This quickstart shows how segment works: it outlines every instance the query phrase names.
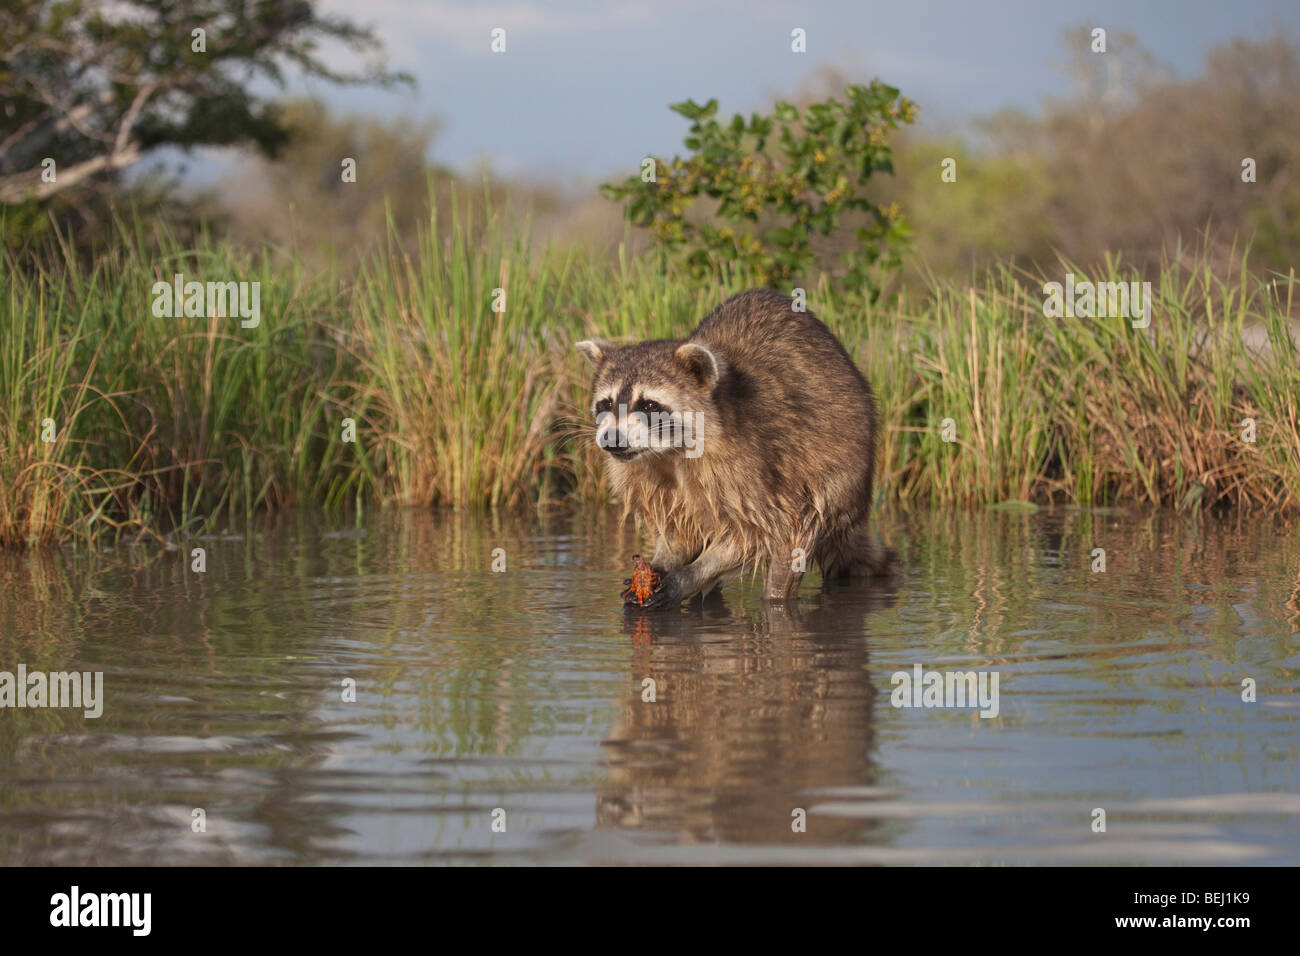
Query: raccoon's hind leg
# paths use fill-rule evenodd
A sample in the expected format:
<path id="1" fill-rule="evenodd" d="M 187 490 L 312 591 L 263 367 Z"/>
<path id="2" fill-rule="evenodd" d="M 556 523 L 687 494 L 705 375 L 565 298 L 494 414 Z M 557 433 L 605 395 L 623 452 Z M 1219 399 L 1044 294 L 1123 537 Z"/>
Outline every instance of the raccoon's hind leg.
<path id="1" fill-rule="evenodd" d="M 858 562 L 859 574 L 874 577 L 884 577 L 896 575 L 899 571 L 898 557 L 896 551 L 884 545 L 874 538 L 869 538 L 865 548 L 865 553 Z"/>
<path id="2" fill-rule="evenodd" d="M 865 519 L 848 531 L 831 537 L 818 550 L 817 561 L 822 570 L 824 581 L 842 581 L 872 577 L 889 576 L 898 573 L 897 553 L 883 545 L 871 535 Z"/>

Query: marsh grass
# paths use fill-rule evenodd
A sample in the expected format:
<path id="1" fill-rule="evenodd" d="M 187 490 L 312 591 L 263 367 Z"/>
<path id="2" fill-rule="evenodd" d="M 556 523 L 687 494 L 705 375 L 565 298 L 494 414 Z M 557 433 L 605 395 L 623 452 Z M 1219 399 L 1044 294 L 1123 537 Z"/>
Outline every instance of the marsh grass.
<path id="1" fill-rule="evenodd" d="M 143 531 L 159 535 L 242 521 L 255 512 L 298 504 L 335 509 L 369 502 L 509 508 L 604 500 L 606 492 L 586 410 L 590 371 L 572 344 L 590 335 L 622 340 L 683 336 L 715 305 L 753 280 L 732 272 L 698 283 L 677 275 L 653 254 L 631 257 L 556 245 L 536 247 L 512 208 L 451 197 L 449 222 L 431 216 L 412 249 L 391 236 L 354 276 L 306 270 L 291 250 L 267 247 L 250 255 L 204 233 L 191 247 L 135 223 L 119 223 L 120 242 L 90 258 L 63 247 L 7 252 L 0 281 L 0 545 L 17 547 Z M 1042 278 L 996 267 L 965 282 L 934 279 L 926 297 L 875 308 L 853 293 L 809 288 L 808 304 L 833 328 L 875 386 L 880 408 L 880 495 L 903 504 L 975 506 L 1012 500 L 1294 509 L 1300 504 L 1300 363 L 1293 322 L 1296 276 L 1253 277 L 1241 251 L 1225 273 L 1204 257 L 1170 261 L 1153 277 L 1151 328 L 1134 331 L 1126 319 L 1044 318 Z M 246 330 L 235 317 L 157 317 L 151 307 L 151 288 L 179 271 L 189 279 L 260 282 L 262 323 Z M 1144 278 L 1110 260 L 1098 271 L 1062 262 L 1060 270 L 1101 282 Z M 56 421 L 56 441 L 41 441 L 41 421 Z M 355 421 L 357 442 L 343 442 L 344 419 Z M 1255 420 L 1256 442 L 1242 441 L 1245 419 Z M 942 439 L 943 420 L 950 418 L 955 441 Z"/>
<path id="2" fill-rule="evenodd" d="M 0 543 L 7 547 L 45 544 L 75 532 L 80 515 L 88 509 L 93 513 L 92 472 L 84 442 L 76 440 L 78 424 L 92 400 L 93 355 L 89 367 L 78 368 L 75 357 L 76 347 L 85 336 L 86 313 L 70 314 L 65 325 L 53 317 L 66 312 L 66 298 L 40 279 L 25 285 L 9 284 L 5 291 L 4 313 L 12 318 L 0 339 L 0 382 L 4 382 L 0 420 Z"/>
<path id="3" fill-rule="evenodd" d="M 567 345 L 565 303 L 572 298 L 572 255 L 531 251 L 525 230 L 511 231 L 502 224 L 506 214 L 485 203 L 486 222 L 478 222 L 453 199 L 450 229 L 441 231 L 436 212 L 419 234 L 413 256 L 399 247 L 391 231 L 386 249 L 360 276 L 346 327 L 359 364 L 353 389 L 365 411 L 364 458 L 373 463 L 373 485 L 388 499 L 407 504 L 515 506 L 536 498 L 557 464 L 551 430 L 558 412 L 560 394 L 569 377 L 562 345 Z"/>

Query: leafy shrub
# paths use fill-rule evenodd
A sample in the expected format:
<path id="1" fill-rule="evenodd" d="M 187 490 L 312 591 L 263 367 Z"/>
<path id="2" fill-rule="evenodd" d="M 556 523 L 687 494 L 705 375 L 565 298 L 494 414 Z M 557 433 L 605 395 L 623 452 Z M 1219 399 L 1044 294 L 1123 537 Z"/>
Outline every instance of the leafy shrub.
<path id="1" fill-rule="evenodd" d="M 867 189 L 873 174 L 894 171 L 887 133 L 915 119 L 917 107 L 894 88 L 875 80 L 868 86 L 848 85 L 846 102 L 831 98 L 803 109 L 779 100 L 772 115 L 733 116 L 729 123 L 718 122 L 716 98 L 701 106 L 692 100 L 670 106 L 692 123 L 684 144 L 692 154 L 667 161 L 649 156 L 640 175 L 601 188 L 607 198 L 625 202 L 626 217 L 637 226 L 648 227 L 660 248 L 683 261 L 695 279 L 739 267 L 767 286 L 809 281 L 819 258 L 813 242 L 814 232 L 825 237 L 856 224 L 856 237 L 842 253 L 843 269 L 833 279 L 841 287 L 863 291 L 873 303 L 880 297 L 885 275 L 901 266 L 901 256 L 909 247 L 909 230 L 895 203 L 885 207 L 870 199 Z M 702 195 L 717 202 L 712 220 L 694 221 L 686 216 Z"/>

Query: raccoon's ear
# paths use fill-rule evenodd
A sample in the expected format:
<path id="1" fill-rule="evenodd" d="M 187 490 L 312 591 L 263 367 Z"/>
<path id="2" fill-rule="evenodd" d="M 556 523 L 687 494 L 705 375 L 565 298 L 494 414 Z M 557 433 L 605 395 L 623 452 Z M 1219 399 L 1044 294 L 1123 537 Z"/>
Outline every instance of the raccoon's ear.
<path id="1" fill-rule="evenodd" d="M 692 342 L 686 342 L 675 350 L 675 359 L 702 387 L 711 389 L 720 377 L 722 365 L 721 360 L 706 346 Z"/>
<path id="2" fill-rule="evenodd" d="M 601 340 L 590 339 L 577 342 L 575 348 L 582 353 L 593 366 L 599 367 L 602 363 L 609 348 L 609 344 Z"/>

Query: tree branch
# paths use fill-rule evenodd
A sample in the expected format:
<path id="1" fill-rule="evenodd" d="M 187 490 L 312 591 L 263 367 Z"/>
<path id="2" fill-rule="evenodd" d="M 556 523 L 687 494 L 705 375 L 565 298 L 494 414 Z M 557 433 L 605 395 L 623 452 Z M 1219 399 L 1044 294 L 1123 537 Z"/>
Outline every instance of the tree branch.
<path id="1" fill-rule="evenodd" d="M 97 156 L 58 172 L 54 183 L 40 180 L 40 170 L 36 169 L 6 177 L 0 177 L 0 203 L 13 204 L 43 199 L 60 191 L 69 188 L 98 173 L 123 168 L 137 162 L 141 156 L 137 143 L 129 142 L 125 151 L 114 151 L 105 155 Z"/>

